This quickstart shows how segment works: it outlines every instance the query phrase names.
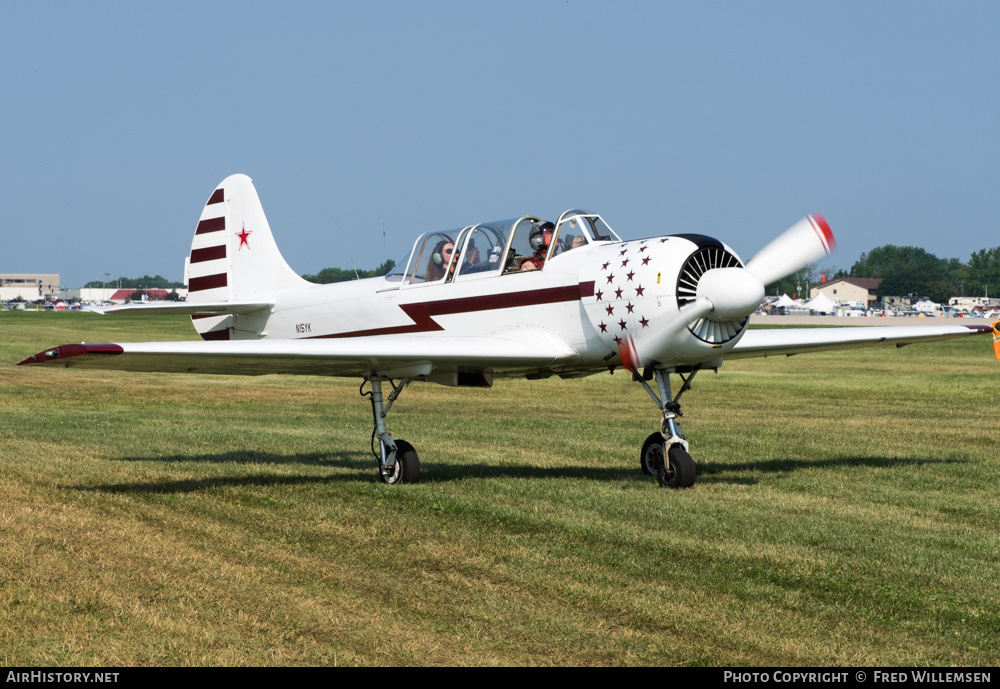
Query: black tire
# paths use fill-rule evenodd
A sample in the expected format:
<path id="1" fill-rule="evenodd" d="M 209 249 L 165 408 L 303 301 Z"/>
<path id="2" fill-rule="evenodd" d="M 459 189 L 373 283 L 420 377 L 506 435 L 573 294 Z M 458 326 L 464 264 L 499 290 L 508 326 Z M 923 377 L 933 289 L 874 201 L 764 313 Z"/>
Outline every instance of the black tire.
<path id="1" fill-rule="evenodd" d="M 663 449 L 664 439 L 661 433 L 657 432 L 650 435 L 643 444 L 640 455 L 640 468 L 643 474 L 650 476 L 658 476 L 659 468 L 663 460 Z"/>
<path id="2" fill-rule="evenodd" d="M 660 465 L 657 477 L 661 486 L 674 489 L 687 488 L 694 484 L 696 472 L 694 463 L 688 452 L 680 444 L 673 444 L 668 451 L 668 461 Z"/>
<path id="3" fill-rule="evenodd" d="M 385 484 L 415 484 L 419 482 L 420 476 L 420 467 L 418 455 L 412 445 L 402 440 L 395 440 L 397 448 L 395 470 L 392 474 L 386 475 L 379 470 L 379 477 Z"/>

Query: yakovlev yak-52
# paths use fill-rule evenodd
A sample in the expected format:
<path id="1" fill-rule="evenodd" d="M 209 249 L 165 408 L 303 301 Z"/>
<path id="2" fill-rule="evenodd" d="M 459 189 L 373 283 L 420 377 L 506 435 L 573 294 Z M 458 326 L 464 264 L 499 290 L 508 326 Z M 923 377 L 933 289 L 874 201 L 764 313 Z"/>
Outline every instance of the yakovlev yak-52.
<path id="1" fill-rule="evenodd" d="M 651 434 L 640 449 L 640 468 L 670 488 L 690 487 L 695 481 L 695 466 L 679 424 L 681 396 L 699 371 L 719 368 L 726 359 L 939 340 L 990 331 L 986 326 L 889 327 L 747 330 L 749 317 L 760 307 L 766 286 L 826 256 L 834 247 L 834 238 L 823 216 L 813 214 L 793 225 L 745 264 L 727 244 L 706 235 L 683 234 L 624 241 L 596 213 L 570 209 L 554 220 L 528 216 L 418 236 L 409 254 L 385 276 L 329 285 L 311 284 L 295 273 L 280 255 L 251 179 L 233 174 L 212 192 L 197 224 L 186 268 L 189 291 L 186 303 L 115 307 L 106 311 L 139 310 L 189 314 L 203 341 L 64 345 L 41 352 L 21 364 L 138 371 L 253 375 L 278 374 L 354 377 L 368 382 L 374 423 L 372 446 L 381 479 L 387 483 L 415 483 L 421 474 L 417 452 L 409 442 L 394 438 L 385 425 L 388 411 L 405 387 L 415 380 L 462 387 L 489 387 L 496 378 L 575 378 L 624 367 L 655 402 L 662 416 L 660 430 Z M 672 395 L 670 373 L 680 377 L 680 390 Z"/>

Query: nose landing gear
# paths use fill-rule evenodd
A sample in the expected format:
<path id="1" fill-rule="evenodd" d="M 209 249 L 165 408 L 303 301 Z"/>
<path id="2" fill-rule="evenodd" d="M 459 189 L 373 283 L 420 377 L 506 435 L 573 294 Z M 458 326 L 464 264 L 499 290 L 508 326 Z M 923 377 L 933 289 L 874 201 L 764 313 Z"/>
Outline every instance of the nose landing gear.
<path id="1" fill-rule="evenodd" d="M 694 485 L 696 473 L 695 465 L 688 451 L 688 444 L 677 420 L 682 415 L 678 401 L 683 392 L 690 389 L 690 383 L 698 369 L 693 369 L 687 378 L 678 373 L 684 383 L 676 398 L 672 399 L 668 370 L 654 369 L 651 377 L 655 378 L 659 394 L 652 389 L 644 377 L 636 372 L 633 377 L 640 383 L 661 410 L 663 415 L 660 432 L 651 434 L 643 444 L 640 454 L 640 468 L 644 474 L 656 476 L 660 486 L 670 488 L 686 488 Z"/>

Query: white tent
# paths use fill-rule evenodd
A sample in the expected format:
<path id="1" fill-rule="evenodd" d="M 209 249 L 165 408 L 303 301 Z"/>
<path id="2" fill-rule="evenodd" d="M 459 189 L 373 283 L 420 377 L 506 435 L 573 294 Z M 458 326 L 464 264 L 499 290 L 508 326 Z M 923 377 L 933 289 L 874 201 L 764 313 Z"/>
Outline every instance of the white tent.
<path id="1" fill-rule="evenodd" d="M 804 303 L 803 306 L 815 312 L 826 314 L 834 313 L 836 310 L 836 305 L 832 299 L 822 292 L 815 297 Z"/>
<path id="2" fill-rule="evenodd" d="M 782 294 L 780 298 L 770 304 L 773 308 L 794 306 L 796 302 L 791 299 L 787 294 Z"/>

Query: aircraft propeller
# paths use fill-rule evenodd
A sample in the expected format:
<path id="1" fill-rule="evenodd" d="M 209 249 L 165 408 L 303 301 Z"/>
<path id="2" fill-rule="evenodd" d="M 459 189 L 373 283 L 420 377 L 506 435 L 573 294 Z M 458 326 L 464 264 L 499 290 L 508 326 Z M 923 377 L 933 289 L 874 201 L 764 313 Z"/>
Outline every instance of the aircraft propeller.
<path id="1" fill-rule="evenodd" d="M 827 255 L 835 248 L 835 240 L 827 222 L 819 213 L 802 219 L 763 248 L 744 267 L 732 266 L 707 269 L 698 279 L 695 299 L 680 307 L 673 317 L 659 322 L 651 329 L 623 340 L 619 345 L 619 354 L 626 369 L 635 372 L 638 368 L 663 359 L 671 352 L 686 329 L 704 319 L 717 324 L 716 331 L 728 328 L 731 340 L 741 329 L 728 325 L 735 321 L 743 321 L 759 307 L 765 293 L 765 286 L 799 270 Z"/>

